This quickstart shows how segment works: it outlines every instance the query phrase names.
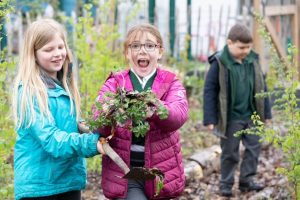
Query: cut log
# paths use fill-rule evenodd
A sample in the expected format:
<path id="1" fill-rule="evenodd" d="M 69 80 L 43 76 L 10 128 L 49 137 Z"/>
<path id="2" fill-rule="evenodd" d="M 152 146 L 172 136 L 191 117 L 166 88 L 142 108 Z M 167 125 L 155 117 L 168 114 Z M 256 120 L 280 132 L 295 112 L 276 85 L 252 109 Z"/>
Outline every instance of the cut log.
<path id="1" fill-rule="evenodd" d="M 216 171 L 220 171 L 220 158 L 221 150 L 220 146 L 215 145 L 208 148 L 204 149 L 198 151 L 187 160 L 191 161 L 185 165 L 185 169 L 187 176 L 188 174 L 187 178 L 192 177 L 189 175 L 193 175 L 198 174 L 198 177 L 208 176 L 209 175 Z M 201 176 L 199 167 L 201 168 L 202 174 Z M 196 162 L 199 166 L 195 164 Z"/>
<path id="2" fill-rule="evenodd" d="M 199 179 L 203 178 L 203 171 L 201 165 L 198 165 L 200 164 L 194 161 L 189 161 L 184 164 L 184 169 L 185 175 L 187 178 L 188 179 Z"/>

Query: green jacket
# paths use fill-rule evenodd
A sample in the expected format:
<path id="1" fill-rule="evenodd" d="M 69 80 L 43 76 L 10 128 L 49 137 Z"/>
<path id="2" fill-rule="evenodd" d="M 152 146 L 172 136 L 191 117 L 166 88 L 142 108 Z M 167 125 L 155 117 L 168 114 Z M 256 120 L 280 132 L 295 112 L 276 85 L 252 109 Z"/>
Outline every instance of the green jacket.
<path id="1" fill-rule="evenodd" d="M 228 102 L 228 96 L 227 86 L 225 78 L 227 75 L 225 77 L 225 73 L 229 73 L 225 67 L 220 61 L 218 57 L 216 57 L 219 67 L 219 73 L 220 93 L 219 97 L 220 107 L 220 114 L 219 121 L 217 125 L 217 129 L 220 130 L 221 133 L 225 134 L 226 129 L 227 125 Z M 262 71 L 260 66 L 258 62 L 258 60 L 257 60 L 253 62 L 255 74 L 255 81 L 254 94 L 261 93 L 259 92 L 264 92 L 264 80 Z M 253 94 L 253 98 L 255 105 L 256 111 L 260 117 L 263 121 L 265 120 L 264 107 L 264 99 L 260 98 L 254 98 Z"/>
<path id="2" fill-rule="evenodd" d="M 54 120 L 50 120 L 41 114 L 35 104 L 36 120 L 29 128 L 22 127 L 17 130 L 17 137 L 14 152 L 14 181 L 15 197 L 17 200 L 25 197 L 36 197 L 47 196 L 70 191 L 84 189 L 86 184 L 86 165 L 84 157 L 90 157 L 98 154 L 96 146 L 99 136 L 98 134 L 79 134 L 75 114 L 70 114 L 70 101 L 67 93 L 63 88 L 55 84 L 55 88 L 48 88 L 48 105 L 51 113 Z M 22 93 L 22 85 L 19 88 L 19 97 Z"/>
<path id="3" fill-rule="evenodd" d="M 204 90 L 204 125 L 212 124 L 216 124 L 216 129 L 214 133 L 219 136 L 223 137 L 226 131 L 228 119 L 228 115 L 231 98 L 230 85 L 229 74 L 228 70 L 220 60 L 221 51 L 211 56 L 209 59 L 211 66 L 206 77 L 205 85 Z M 254 73 L 254 82 L 253 103 L 256 111 L 261 118 L 262 122 L 266 119 L 271 119 L 271 109 L 270 104 L 268 98 L 254 98 L 255 94 L 266 91 L 266 86 L 264 81 L 264 77 L 260 66 L 258 60 L 258 55 L 257 58 L 253 61 Z"/>

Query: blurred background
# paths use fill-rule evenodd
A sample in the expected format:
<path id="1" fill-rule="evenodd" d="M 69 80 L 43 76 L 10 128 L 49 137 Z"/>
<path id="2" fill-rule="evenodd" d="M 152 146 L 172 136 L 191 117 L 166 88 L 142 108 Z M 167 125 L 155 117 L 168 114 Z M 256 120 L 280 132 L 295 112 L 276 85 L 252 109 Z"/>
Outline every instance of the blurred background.
<path id="1" fill-rule="evenodd" d="M 285 51 L 289 43 L 296 42 L 296 34 L 299 22 L 297 14 L 298 8 L 296 0 L 231 0 L 225 1 L 219 0 L 203 1 L 181 0 L 164 0 L 160 1 L 152 0 L 113 0 L 109 1 L 101 0 L 34 0 L 14 0 L 10 5 L 14 7 L 14 11 L 7 16 L 2 31 L 1 49 L 8 46 L 8 51 L 16 53 L 18 52 L 19 43 L 22 42 L 22 35 L 27 23 L 40 17 L 49 17 L 59 19 L 63 15 L 71 18 L 75 24 L 79 17 L 83 17 L 86 11 L 91 12 L 95 26 L 103 24 L 111 24 L 117 26 L 115 30 L 119 35 L 116 40 L 122 44 L 127 31 L 130 27 L 138 23 L 147 22 L 154 24 L 158 27 L 163 37 L 167 54 L 173 57 L 180 59 L 182 50 L 187 50 L 188 58 L 205 62 L 211 53 L 222 48 L 226 41 L 227 32 L 234 23 L 239 22 L 246 23 L 255 35 L 256 29 L 253 17 L 253 12 L 256 12 L 269 19 L 273 29 L 274 33 L 279 41 L 281 50 Z M 71 25 L 67 27 L 70 34 L 74 31 Z M 84 8 L 87 4 L 92 5 L 88 9 Z M 254 48 L 259 48 L 256 41 Z"/>
<path id="2" fill-rule="evenodd" d="M 226 43 L 227 34 L 233 24 L 239 22 L 247 25 L 253 34 L 253 49 L 260 54 L 260 61 L 266 75 L 270 74 L 270 67 L 274 54 L 270 53 L 271 47 L 267 44 L 272 42 L 276 56 L 284 60 L 290 55 L 288 49 L 292 44 L 299 50 L 299 24 L 300 0 L 166 0 L 8 0 L 0 0 L 0 7 L 0 109 L 0 199 L 13 199 L 13 146 L 16 137 L 12 120 L 10 105 L 12 84 L 18 61 L 19 48 L 22 43 L 24 32 L 30 23 L 39 18 L 53 18 L 65 25 L 68 33 L 68 41 L 74 55 L 73 65 L 78 81 L 82 98 L 82 111 L 84 119 L 90 116 L 89 112 L 99 89 L 109 73 L 124 68 L 127 64 L 123 55 L 123 42 L 129 28 L 137 24 L 147 22 L 157 26 L 163 37 L 165 53 L 161 64 L 175 72 L 182 81 L 188 93 L 190 109 L 189 120 L 181 130 L 183 151 L 184 156 L 187 161 L 196 150 L 208 148 L 218 143 L 218 139 L 212 136 L 202 125 L 202 98 L 205 75 L 209 67 L 208 60 L 209 55 L 223 48 Z M 208 180 L 206 185 L 197 181 L 188 184 L 185 193 L 181 199 L 216 199 L 217 175 L 212 175 L 212 180 Z M 87 189 L 84 193 L 84 199 L 103 199 L 100 186 L 101 158 L 88 159 L 89 180 Z M 280 199 L 287 197 L 287 189 L 282 192 L 273 189 L 269 197 Z M 274 176 L 274 188 L 287 183 L 286 178 Z M 293 54 L 293 60 L 299 61 L 299 51 Z M 254 14 L 258 14 L 265 23 L 255 20 Z M 295 64 L 294 69 L 299 72 L 299 64 Z M 268 32 L 269 40 L 262 36 Z M 260 32 L 260 27 L 264 27 L 265 33 Z M 274 85 L 274 79 L 267 83 Z M 275 168 L 267 173 L 275 173 Z M 274 159 L 269 162 L 281 162 Z M 280 192 L 283 196 L 277 197 Z M 210 197 L 204 196 L 208 194 L 212 195 Z M 296 80 L 300 80 L 298 74 Z"/>

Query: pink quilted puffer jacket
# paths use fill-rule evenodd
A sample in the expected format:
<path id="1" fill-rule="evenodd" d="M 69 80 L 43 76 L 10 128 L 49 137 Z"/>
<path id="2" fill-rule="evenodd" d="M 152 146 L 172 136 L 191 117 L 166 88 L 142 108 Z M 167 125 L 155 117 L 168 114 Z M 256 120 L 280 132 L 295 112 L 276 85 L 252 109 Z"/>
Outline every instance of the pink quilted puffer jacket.
<path id="1" fill-rule="evenodd" d="M 146 134 L 145 141 L 145 168 L 157 168 L 164 172 L 165 176 L 163 189 L 161 191 L 159 196 L 154 197 L 156 183 L 153 181 L 145 181 L 145 193 L 149 199 L 158 199 L 165 198 L 169 199 L 180 195 L 184 189 L 185 181 L 180 142 L 180 138 L 178 130 L 186 121 L 188 117 L 188 104 L 185 90 L 183 86 L 173 73 L 158 68 L 157 73 L 152 86 L 152 90 L 163 103 L 169 112 L 168 118 L 164 120 L 160 120 L 158 116 L 154 116 L 149 119 L 150 127 L 150 131 Z M 127 180 L 121 178 L 124 174 L 121 170 L 108 156 L 104 155 L 102 162 L 102 186 L 104 194 L 107 198 L 125 198 L 127 195 Z M 124 128 L 118 127 L 114 136 L 109 142 L 112 148 L 118 153 L 128 166 L 130 165 L 130 149 L 132 137 L 131 132 Z M 113 75 L 108 78 L 99 92 L 98 101 L 101 101 L 104 94 L 109 91 L 115 93 L 118 86 L 125 87 L 125 90 L 132 91 L 133 89 L 129 74 L 129 69 Z M 110 135 L 110 127 L 102 128 L 98 131 L 105 137 Z"/>

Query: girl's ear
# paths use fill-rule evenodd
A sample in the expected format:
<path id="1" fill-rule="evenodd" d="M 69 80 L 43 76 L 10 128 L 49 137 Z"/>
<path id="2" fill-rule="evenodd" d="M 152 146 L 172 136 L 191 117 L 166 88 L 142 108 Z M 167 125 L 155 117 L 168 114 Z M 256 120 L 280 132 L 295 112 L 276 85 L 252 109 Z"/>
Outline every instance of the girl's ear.
<path id="1" fill-rule="evenodd" d="M 164 48 L 162 46 L 159 50 L 159 54 L 158 59 L 161 59 L 164 51 Z"/>
<path id="2" fill-rule="evenodd" d="M 128 61 L 130 61 L 131 57 L 131 52 L 130 54 L 128 48 L 125 52 L 125 55 L 127 56 L 125 56 Z"/>

